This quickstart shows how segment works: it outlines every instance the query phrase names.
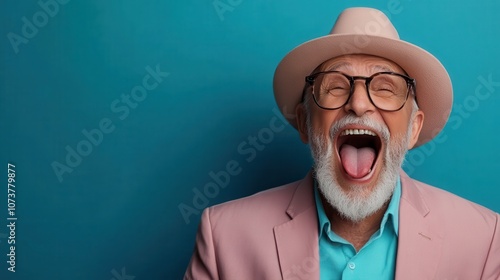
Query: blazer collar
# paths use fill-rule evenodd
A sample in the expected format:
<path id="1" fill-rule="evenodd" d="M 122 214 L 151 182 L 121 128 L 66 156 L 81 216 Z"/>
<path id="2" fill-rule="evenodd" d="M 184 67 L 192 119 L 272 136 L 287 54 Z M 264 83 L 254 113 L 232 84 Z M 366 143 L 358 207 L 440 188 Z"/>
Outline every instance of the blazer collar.
<path id="1" fill-rule="evenodd" d="M 412 179 L 401 169 L 400 173 L 402 188 L 402 195 L 401 200 L 403 200 L 407 203 L 417 212 L 424 218 L 430 211 L 428 206 L 419 190 L 416 186 L 413 179 Z"/>
<path id="2" fill-rule="evenodd" d="M 319 271 L 318 224 L 314 198 L 312 173 L 310 171 L 303 180 L 299 181 L 291 200 L 286 210 L 290 220 L 274 227 L 274 233 L 280 267 L 283 279 L 319 279 Z"/>
<path id="3" fill-rule="evenodd" d="M 400 174 L 401 178 L 402 194 L 400 203 L 398 248 L 396 264 L 396 279 L 433 279 L 437 269 L 442 247 L 443 234 L 438 220 L 434 217 L 419 186 L 401 170 Z M 319 257 L 318 222 L 314 198 L 312 173 L 310 171 L 303 180 L 299 181 L 286 211 L 291 220 L 274 227 L 274 234 L 281 272 L 283 279 L 319 279 Z"/>
<path id="4" fill-rule="evenodd" d="M 292 219 L 303 212 L 307 210 L 311 207 L 315 206 L 314 193 L 313 188 L 314 184 L 313 182 L 312 171 L 310 171 L 303 180 L 300 181 L 293 195 L 287 208 L 286 212 L 289 216 Z"/>
<path id="5" fill-rule="evenodd" d="M 400 214 L 399 229 L 398 248 L 396 264 L 396 279 L 433 279 L 437 269 L 442 247 L 443 235 L 439 222 L 433 215 L 425 199 L 425 195 L 415 181 L 410 178 L 401 170 L 402 195 L 400 205 Z"/>

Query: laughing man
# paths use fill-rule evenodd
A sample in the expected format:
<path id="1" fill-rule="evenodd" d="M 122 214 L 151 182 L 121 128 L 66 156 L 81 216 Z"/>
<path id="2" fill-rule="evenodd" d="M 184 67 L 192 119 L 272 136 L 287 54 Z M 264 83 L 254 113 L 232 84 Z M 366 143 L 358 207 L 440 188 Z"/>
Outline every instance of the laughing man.
<path id="1" fill-rule="evenodd" d="M 302 180 L 245 198 L 208 208 L 203 213 L 194 252 L 184 279 L 401 279 L 500 279 L 500 216 L 494 212 L 444 191 L 409 178 L 401 169 L 406 152 L 431 140 L 446 124 L 452 102 L 452 85 L 447 71 L 435 57 L 419 47 L 401 40 L 389 19 L 380 11 L 367 8 L 350 8 L 341 13 L 329 35 L 302 44 L 285 56 L 276 69 L 274 80 L 275 99 L 283 114 L 297 130 L 303 142 L 309 143 L 314 161 L 313 170 Z"/>

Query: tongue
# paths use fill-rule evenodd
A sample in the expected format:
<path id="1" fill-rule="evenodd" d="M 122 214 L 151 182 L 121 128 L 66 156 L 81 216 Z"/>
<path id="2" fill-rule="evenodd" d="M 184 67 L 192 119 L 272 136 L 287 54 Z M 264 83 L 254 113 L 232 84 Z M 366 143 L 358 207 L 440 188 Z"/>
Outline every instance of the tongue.
<path id="1" fill-rule="evenodd" d="M 375 149 L 368 147 L 357 148 L 348 144 L 344 144 L 340 149 L 340 155 L 342 164 L 344 168 L 349 175 L 354 178 L 361 178 L 367 175 L 370 171 L 374 161 L 375 157 Z"/>

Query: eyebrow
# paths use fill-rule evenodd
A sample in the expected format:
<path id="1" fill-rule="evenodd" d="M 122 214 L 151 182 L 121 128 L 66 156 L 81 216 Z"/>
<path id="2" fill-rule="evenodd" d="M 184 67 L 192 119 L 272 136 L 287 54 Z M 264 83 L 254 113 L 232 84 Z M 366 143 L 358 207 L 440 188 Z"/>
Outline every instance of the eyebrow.
<path id="1" fill-rule="evenodd" d="M 340 68 L 344 67 L 348 69 L 352 69 L 352 65 L 350 63 L 344 62 L 340 62 L 338 63 L 333 65 L 327 68 L 322 70 L 323 71 L 334 71 L 339 69 Z"/>
<path id="2" fill-rule="evenodd" d="M 376 66 L 373 66 L 373 69 L 378 71 L 385 72 L 397 72 L 396 70 L 389 68 L 385 66 L 378 65 L 374 65 Z"/>
<path id="3" fill-rule="evenodd" d="M 344 62 L 340 62 L 338 63 L 333 65 L 321 71 L 334 71 L 339 69 L 340 68 L 352 69 L 352 65 L 350 63 Z M 372 67 L 375 71 L 386 72 L 395 72 L 395 70 L 385 66 L 379 65 L 375 65 Z"/>
<path id="4" fill-rule="evenodd" d="M 317 69 L 312 72 L 323 71 L 335 71 L 339 69 L 340 68 L 346 68 L 346 70 L 352 70 L 353 68 L 352 64 L 351 64 L 347 62 L 339 62 L 327 68 L 323 69 Z M 408 75 L 406 71 L 405 72 L 403 68 L 403 73 L 400 73 L 400 71 L 396 69 L 393 69 L 387 66 L 379 65 L 374 65 L 371 67 L 374 71 L 379 72 L 392 72 L 399 73 L 404 75 Z"/>

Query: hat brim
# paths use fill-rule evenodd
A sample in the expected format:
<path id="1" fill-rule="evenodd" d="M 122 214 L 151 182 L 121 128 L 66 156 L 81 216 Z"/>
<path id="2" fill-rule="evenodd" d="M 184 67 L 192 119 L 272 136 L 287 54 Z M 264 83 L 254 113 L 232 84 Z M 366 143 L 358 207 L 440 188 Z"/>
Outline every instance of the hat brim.
<path id="1" fill-rule="evenodd" d="M 295 108 L 301 101 L 302 93 L 305 83 L 305 77 L 311 73 L 316 67 L 325 61 L 338 56 L 350 54 L 364 54 L 378 56 L 393 61 L 405 70 L 409 76 L 416 80 L 416 95 L 419 108 L 424 112 L 424 123 L 415 147 L 422 145 L 431 140 L 442 130 L 446 123 L 450 114 L 453 100 L 452 85 L 447 71 L 437 58 L 423 49 L 405 41 L 371 35 L 336 34 L 322 37 L 301 44 L 286 55 L 276 68 L 273 85 L 275 98 L 282 113 L 292 126 L 297 128 L 295 113 Z"/>

